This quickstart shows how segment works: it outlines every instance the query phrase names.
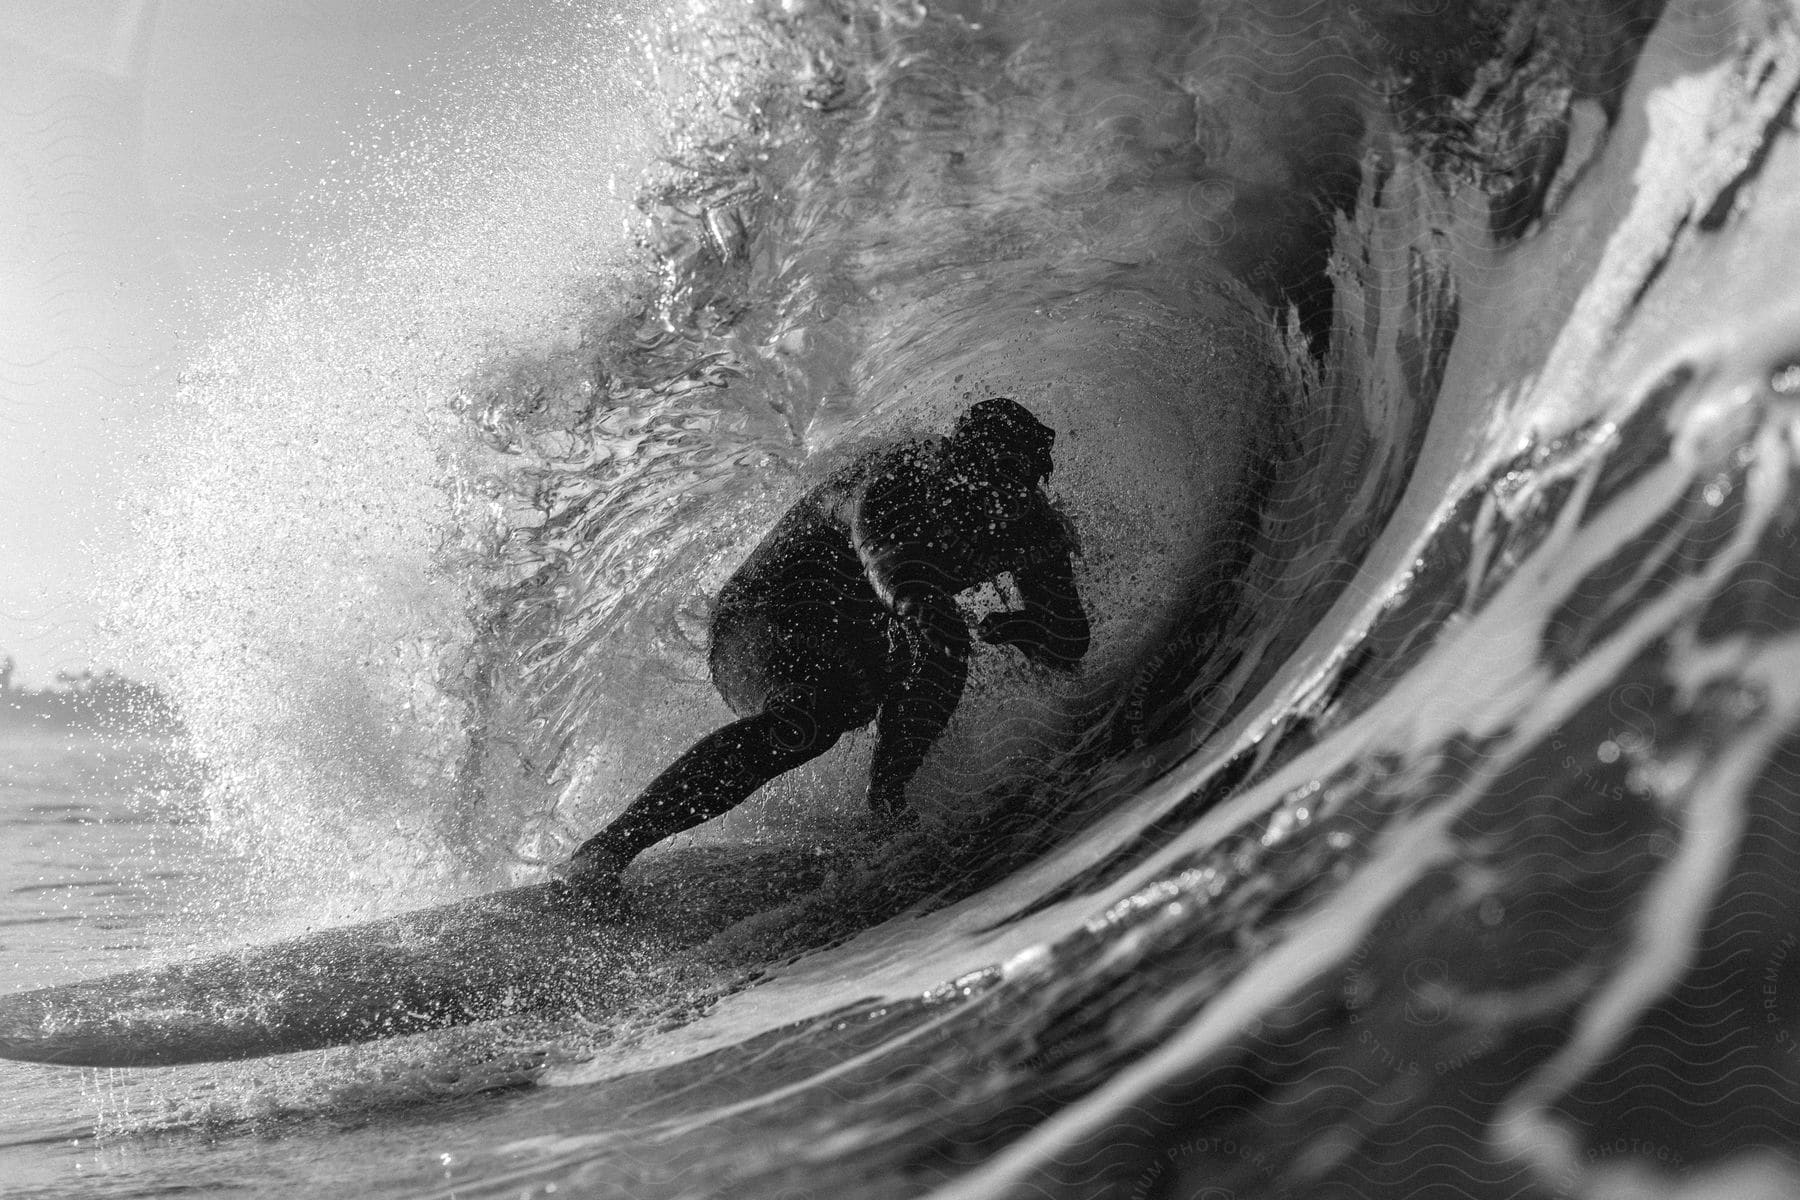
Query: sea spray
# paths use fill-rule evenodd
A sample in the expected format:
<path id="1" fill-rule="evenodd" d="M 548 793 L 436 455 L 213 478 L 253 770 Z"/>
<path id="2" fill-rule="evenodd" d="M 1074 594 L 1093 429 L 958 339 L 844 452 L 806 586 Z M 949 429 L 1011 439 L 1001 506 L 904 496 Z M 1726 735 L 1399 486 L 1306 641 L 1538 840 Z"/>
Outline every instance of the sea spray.
<path id="1" fill-rule="evenodd" d="M 260 857 L 259 884 L 276 896 L 307 896 L 309 914 L 336 898 L 367 905 L 488 869 L 456 799 L 455 770 L 466 734 L 466 690 L 458 681 L 476 631 L 469 617 L 469 566 L 492 522 L 487 452 L 457 410 L 457 394 L 503 349 L 564 345 L 605 299 L 631 254 L 626 208 L 655 109 L 644 88 L 635 13 L 567 7 L 510 72 L 470 94 L 429 96 L 382 156 L 322 183 L 307 216 L 337 235 L 311 246 L 303 265 L 234 299 L 234 315 L 196 348 L 183 374 L 178 407 L 159 448 L 160 469 L 136 500 L 141 556 L 120 592 L 127 637 L 168 681 L 207 768 L 213 831 Z"/>

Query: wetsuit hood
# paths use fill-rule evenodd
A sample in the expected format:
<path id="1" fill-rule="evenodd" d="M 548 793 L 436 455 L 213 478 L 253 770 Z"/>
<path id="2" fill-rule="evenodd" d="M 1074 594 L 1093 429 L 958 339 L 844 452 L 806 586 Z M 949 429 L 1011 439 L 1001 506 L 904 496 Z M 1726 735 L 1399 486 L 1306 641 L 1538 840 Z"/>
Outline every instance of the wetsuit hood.
<path id="1" fill-rule="evenodd" d="M 1023 462 L 1034 480 L 1050 475 L 1053 468 L 1052 450 L 1056 434 L 1022 405 L 1007 397 L 996 397 L 975 403 L 959 417 L 951 433 L 951 442 L 956 449 L 992 459 L 997 465 L 1013 457 Z"/>

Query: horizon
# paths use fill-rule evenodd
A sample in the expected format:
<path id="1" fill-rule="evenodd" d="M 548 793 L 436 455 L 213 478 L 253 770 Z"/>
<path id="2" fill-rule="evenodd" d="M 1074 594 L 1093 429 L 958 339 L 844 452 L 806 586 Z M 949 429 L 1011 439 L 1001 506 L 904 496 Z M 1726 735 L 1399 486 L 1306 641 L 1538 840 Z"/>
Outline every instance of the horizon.
<path id="1" fill-rule="evenodd" d="M 152 679 L 113 667 L 99 668 L 89 666 L 78 670 L 60 669 L 48 682 L 35 680 L 19 670 L 16 657 L 4 647 L 0 647 L 0 693 L 66 694 L 86 685 L 98 682 L 121 683 L 163 692 L 167 681 Z"/>

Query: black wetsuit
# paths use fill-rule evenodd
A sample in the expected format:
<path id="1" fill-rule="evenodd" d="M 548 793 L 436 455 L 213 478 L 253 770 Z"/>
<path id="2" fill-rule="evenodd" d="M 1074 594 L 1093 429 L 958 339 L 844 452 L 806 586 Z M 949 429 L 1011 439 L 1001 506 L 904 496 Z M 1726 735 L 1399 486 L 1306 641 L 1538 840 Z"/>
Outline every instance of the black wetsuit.
<path id="1" fill-rule="evenodd" d="M 805 494 L 760 543 L 721 591 L 712 622 L 710 664 L 714 684 L 740 719 L 708 735 L 657 777 L 609 827 L 581 847 L 571 865 L 612 871 L 658 840 L 728 811 L 769 780 L 826 752 L 848 730 L 877 723 L 869 793 L 871 808 L 891 817 L 904 811 L 904 789 L 947 724 L 962 695 L 970 646 L 969 624 L 954 600 L 957 593 L 1010 572 L 1023 607 L 983 619 L 982 640 L 1013 646 L 1041 665 L 1072 671 L 1087 649 L 1090 629 L 1072 577 L 1073 532 L 1040 489 L 1054 435 L 1014 401 L 997 398 L 972 407 L 949 438 L 922 439 L 868 454 Z"/>

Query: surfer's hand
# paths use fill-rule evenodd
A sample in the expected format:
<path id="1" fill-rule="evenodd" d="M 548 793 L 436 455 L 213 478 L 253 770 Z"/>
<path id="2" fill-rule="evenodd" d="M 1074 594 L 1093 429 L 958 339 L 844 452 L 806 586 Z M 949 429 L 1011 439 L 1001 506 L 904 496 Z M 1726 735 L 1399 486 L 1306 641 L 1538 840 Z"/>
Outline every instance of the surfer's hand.
<path id="1" fill-rule="evenodd" d="M 1051 637 L 1044 623 L 1022 612 L 993 612 L 982 618 L 977 635 L 987 644 L 1011 646 L 1020 651 L 1032 664 L 1066 673 L 1074 671 L 1079 664 L 1080 654 L 1070 652 L 1058 644 L 1058 639 Z"/>
<path id="2" fill-rule="evenodd" d="M 934 590 L 922 587 L 903 591 L 894 597 L 893 611 L 907 627 L 941 655 L 955 653 L 960 645 L 966 646 L 967 627 L 961 613 L 953 601 Z"/>

